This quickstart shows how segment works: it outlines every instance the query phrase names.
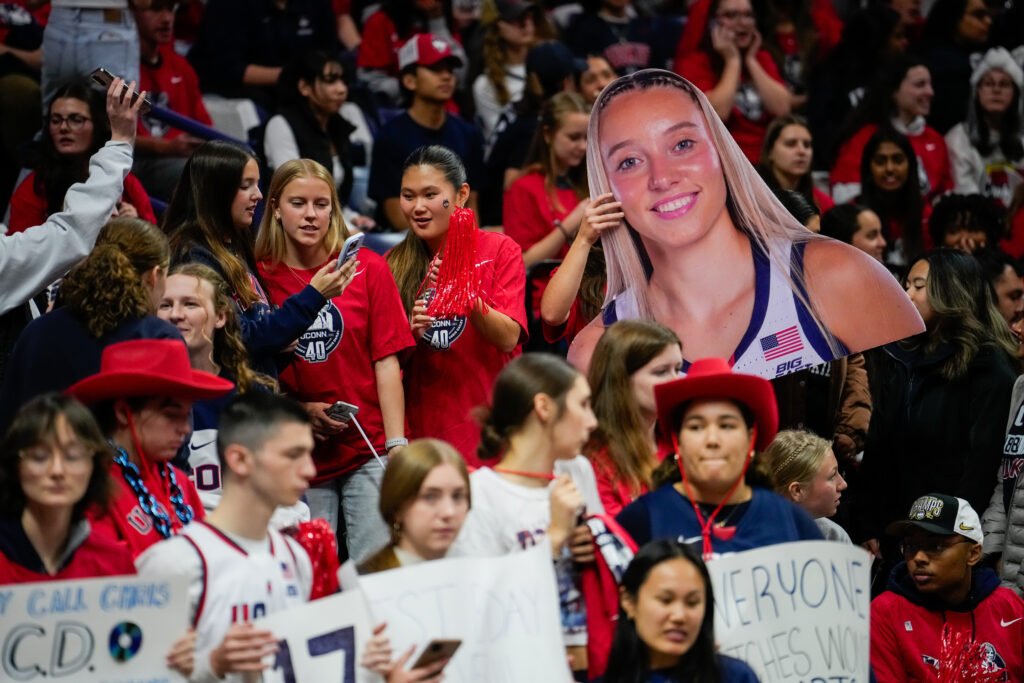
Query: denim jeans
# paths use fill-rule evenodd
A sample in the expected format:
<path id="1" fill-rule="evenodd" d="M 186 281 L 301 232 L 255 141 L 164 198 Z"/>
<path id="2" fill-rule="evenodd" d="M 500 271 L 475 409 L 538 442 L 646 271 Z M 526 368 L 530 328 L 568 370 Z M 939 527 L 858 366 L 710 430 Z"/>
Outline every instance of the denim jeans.
<path id="1" fill-rule="evenodd" d="M 43 105 L 45 109 L 58 87 L 69 81 L 86 76 L 100 66 L 115 75 L 138 83 L 140 62 L 139 41 L 133 16 L 129 9 L 113 10 L 53 7 L 44 31 L 41 78 Z M 113 23 L 109 22 L 110 12 L 120 12 L 120 20 Z"/>
<path id="2" fill-rule="evenodd" d="M 390 541 L 389 530 L 380 515 L 379 508 L 380 486 L 383 470 L 374 458 L 358 468 L 339 477 L 312 487 L 305 494 L 312 518 L 322 518 L 328 521 L 337 533 L 340 519 L 343 514 L 346 547 L 350 558 L 359 564 Z"/>

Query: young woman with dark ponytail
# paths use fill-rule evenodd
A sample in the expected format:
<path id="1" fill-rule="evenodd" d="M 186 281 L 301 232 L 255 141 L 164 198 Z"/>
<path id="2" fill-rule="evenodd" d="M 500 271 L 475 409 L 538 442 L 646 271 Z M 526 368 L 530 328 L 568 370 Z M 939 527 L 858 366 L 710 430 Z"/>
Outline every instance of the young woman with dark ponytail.
<path id="1" fill-rule="evenodd" d="M 481 411 L 481 439 L 477 451 L 481 461 L 497 461 L 493 468 L 482 467 L 469 476 L 475 503 L 450 554 L 476 556 L 496 556 L 524 550 L 537 545 L 549 544 L 558 576 L 564 640 L 573 655 L 575 668 L 585 668 L 586 618 L 574 563 L 594 561 L 594 544 L 588 528 L 579 521 L 582 514 L 602 512 L 593 471 L 585 457 L 578 455 L 597 424 L 590 402 L 590 389 L 585 377 L 557 356 L 530 352 L 510 362 L 496 378 L 490 408 Z"/>
<path id="2" fill-rule="evenodd" d="M 520 247 L 508 236 L 473 228 L 450 240 L 453 212 L 467 203 L 470 191 L 465 168 L 458 155 L 446 147 L 435 145 L 417 149 L 405 161 L 399 203 L 411 228 L 404 240 L 385 256 L 396 281 L 417 345 L 404 372 L 406 411 L 411 436 L 443 439 L 457 448 L 470 466 L 478 465 L 475 447 L 481 435 L 469 412 L 487 400 L 495 377 L 518 351 L 516 347 L 526 339 L 525 270 Z M 444 259 L 471 259 L 479 285 L 469 314 L 434 318 L 428 315 L 428 302 L 437 287 L 434 276 Z"/>
<path id="3" fill-rule="evenodd" d="M 75 382 L 99 370 L 102 351 L 109 344 L 130 339 L 149 338 L 182 339 L 176 328 L 153 315 L 163 295 L 169 262 L 168 240 L 157 227 L 141 219 L 122 217 L 113 220 L 103 228 L 90 255 L 72 270 L 62 282 L 56 309 L 30 323 L 19 337 L 6 368 L 3 389 L 0 393 L 0 427 L 5 426 L 21 405 L 34 396 L 50 391 L 62 391 Z"/>

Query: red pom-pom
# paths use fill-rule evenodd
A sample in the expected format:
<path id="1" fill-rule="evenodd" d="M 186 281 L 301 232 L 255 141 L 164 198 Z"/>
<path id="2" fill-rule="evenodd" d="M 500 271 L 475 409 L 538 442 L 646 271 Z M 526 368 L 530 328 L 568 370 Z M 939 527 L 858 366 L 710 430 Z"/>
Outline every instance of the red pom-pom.
<path id="1" fill-rule="evenodd" d="M 995 683 L 1003 679 L 1005 669 L 994 665 L 989 659 L 986 644 L 973 641 L 968 633 L 960 631 L 955 633 L 947 623 L 943 630 L 938 677 L 939 683 Z"/>
<path id="2" fill-rule="evenodd" d="M 428 306 L 428 315 L 438 318 L 449 318 L 460 315 L 469 315 L 478 299 L 480 287 L 479 276 L 476 269 L 475 257 L 478 228 L 474 213 L 471 209 L 455 207 L 449 219 L 449 227 L 444 244 L 439 253 L 443 253 L 434 294 Z"/>
<path id="3" fill-rule="evenodd" d="M 337 541 L 331 525 L 325 519 L 313 519 L 283 531 L 295 538 L 308 554 L 313 568 L 313 582 L 310 601 L 338 592 L 339 588 L 337 573 L 339 566 Z"/>

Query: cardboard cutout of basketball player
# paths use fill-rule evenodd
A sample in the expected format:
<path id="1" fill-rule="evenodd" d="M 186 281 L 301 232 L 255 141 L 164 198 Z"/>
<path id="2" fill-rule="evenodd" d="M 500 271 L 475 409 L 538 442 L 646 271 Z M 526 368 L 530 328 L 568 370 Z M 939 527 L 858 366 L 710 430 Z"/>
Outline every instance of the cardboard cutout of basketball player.
<path id="1" fill-rule="evenodd" d="M 897 282 L 876 260 L 854 247 L 809 231 L 788 213 L 750 165 L 699 88 L 672 72 L 650 69 L 617 79 L 598 96 L 589 122 L 587 159 L 591 198 L 608 216 L 620 211 L 625 219 L 602 233 L 608 280 L 604 311 L 575 338 L 568 359 L 584 369 L 604 328 L 621 319 L 655 319 L 678 333 L 686 361 L 707 357 L 728 358 L 736 371 L 772 378 L 925 331 L 923 320 Z"/>

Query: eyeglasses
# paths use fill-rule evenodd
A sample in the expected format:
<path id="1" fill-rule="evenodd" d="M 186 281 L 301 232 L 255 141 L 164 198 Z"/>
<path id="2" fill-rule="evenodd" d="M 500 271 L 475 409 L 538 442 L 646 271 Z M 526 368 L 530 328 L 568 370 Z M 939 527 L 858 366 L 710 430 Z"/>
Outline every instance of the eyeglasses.
<path id="1" fill-rule="evenodd" d="M 29 466 L 39 469 L 44 469 L 49 466 L 56 454 L 60 453 L 63 463 L 70 468 L 79 468 L 92 461 L 96 452 L 82 446 L 73 446 L 66 448 L 49 448 L 42 446 L 37 446 L 19 450 L 19 458 Z"/>
<path id="2" fill-rule="evenodd" d="M 932 539 L 918 543 L 910 542 L 905 542 L 899 545 L 904 558 L 908 560 L 917 555 L 918 552 L 923 551 L 927 557 L 934 558 L 955 545 L 974 542 L 968 539 L 959 540 L 951 543 L 946 543 L 944 539 Z"/>
<path id="3" fill-rule="evenodd" d="M 756 18 L 754 12 L 750 10 L 725 10 L 718 13 L 717 17 L 721 19 L 732 20 L 742 19 L 745 20 L 753 20 Z"/>
<path id="4" fill-rule="evenodd" d="M 51 128 L 60 129 L 66 122 L 70 130 L 80 130 L 88 122 L 92 121 L 92 118 L 77 114 L 72 114 L 66 117 L 57 114 L 53 114 L 47 119 L 43 118 Z"/>

